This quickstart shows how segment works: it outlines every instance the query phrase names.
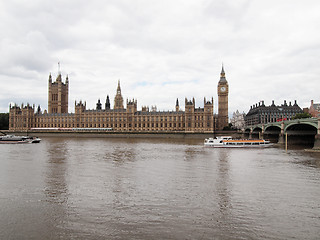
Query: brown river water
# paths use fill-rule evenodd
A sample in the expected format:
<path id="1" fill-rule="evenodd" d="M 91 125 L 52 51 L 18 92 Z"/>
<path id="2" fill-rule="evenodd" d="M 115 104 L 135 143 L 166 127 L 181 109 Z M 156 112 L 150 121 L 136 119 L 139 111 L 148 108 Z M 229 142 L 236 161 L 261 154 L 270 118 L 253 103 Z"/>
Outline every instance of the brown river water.
<path id="1" fill-rule="evenodd" d="M 300 149 L 289 149 L 288 152 L 278 146 L 264 149 L 224 149 L 204 148 L 202 140 L 143 139 L 69 138 L 43 137 L 42 142 L 38 144 L 8 145 L 0 144 L 0 239 L 320 239 L 320 153 L 307 153 Z"/>

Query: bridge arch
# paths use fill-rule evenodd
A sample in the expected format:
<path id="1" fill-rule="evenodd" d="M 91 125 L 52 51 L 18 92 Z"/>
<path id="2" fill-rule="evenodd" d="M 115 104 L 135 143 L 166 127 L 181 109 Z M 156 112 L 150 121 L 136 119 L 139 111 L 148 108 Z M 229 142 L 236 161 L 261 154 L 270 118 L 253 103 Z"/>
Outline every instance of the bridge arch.
<path id="1" fill-rule="evenodd" d="M 250 128 L 246 128 L 245 131 L 245 133 L 250 133 L 251 131 L 251 129 Z"/>
<path id="2" fill-rule="evenodd" d="M 250 128 L 246 128 L 243 133 L 244 133 L 244 138 L 250 138 L 251 129 Z"/>
<path id="3" fill-rule="evenodd" d="M 262 132 L 262 128 L 258 126 L 254 128 L 252 132 L 257 133 L 258 132 Z"/>
<path id="4" fill-rule="evenodd" d="M 290 143 L 296 145 L 308 145 L 312 146 L 313 145 L 315 141 L 315 137 L 317 134 L 317 128 L 314 124 L 306 122 L 299 122 L 295 123 L 292 123 L 285 127 L 285 131 L 284 131 L 288 136 L 288 143 Z"/>
<path id="5" fill-rule="evenodd" d="M 252 138 L 259 138 L 260 137 L 262 132 L 262 128 L 260 126 L 256 126 L 252 131 Z"/>
<path id="6" fill-rule="evenodd" d="M 279 125 L 270 125 L 266 127 L 265 126 L 264 134 L 264 138 L 269 140 L 273 142 L 278 142 L 280 134 L 281 134 L 281 126 Z"/>
<path id="7" fill-rule="evenodd" d="M 267 126 L 265 129 L 265 133 L 268 132 L 272 133 L 273 132 L 281 132 L 281 126 L 275 125 L 269 125 L 271 126 Z"/>
<path id="8" fill-rule="evenodd" d="M 286 126 L 285 127 L 284 131 L 286 132 L 289 128 L 289 130 L 292 129 L 299 128 L 299 126 L 301 127 L 305 126 L 304 127 L 309 129 L 313 129 L 313 128 L 317 130 L 318 127 L 316 123 L 310 122 L 293 122 L 295 123 L 291 123 Z M 311 128 L 309 127 L 310 125 L 311 127 Z"/>

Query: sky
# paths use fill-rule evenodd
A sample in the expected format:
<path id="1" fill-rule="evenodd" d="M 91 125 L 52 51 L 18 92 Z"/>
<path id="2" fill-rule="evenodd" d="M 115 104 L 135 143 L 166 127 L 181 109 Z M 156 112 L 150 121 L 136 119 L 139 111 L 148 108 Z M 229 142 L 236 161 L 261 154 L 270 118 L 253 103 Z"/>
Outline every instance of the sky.
<path id="1" fill-rule="evenodd" d="M 310 106 L 310 101 L 320 102 L 320 0 L 314 0 L 236 0 L 134 0 L 58 0 L 54 1 L 40 0 L 0 0 L 0 87 L 0 112 L 9 112 L 9 103 L 41 105 L 42 110 L 47 109 L 48 81 L 49 73 L 55 79 L 58 73 L 58 61 L 63 79 L 69 76 L 69 112 L 74 112 L 74 101 L 86 101 L 88 109 L 94 109 L 98 99 L 103 103 L 109 94 L 112 107 L 119 79 L 124 100 L 138 99 L 138 111 L 143 106 L 156 106 L 159 111 L 174 110 L 177 97 L 183 111 L 185 99 L 195 98 L 196 107 L 203 107 L 204 97 L 214 100 L 214 110 L 216 114 L 218 102 L 217 86 L 223 64 L 229 86 L 229 117 L 236 110 L 247 113 L 252 105 L 262 100 L 269 106 L 274 99 L 276 105 L 296 100 L 301 108 Z"/>

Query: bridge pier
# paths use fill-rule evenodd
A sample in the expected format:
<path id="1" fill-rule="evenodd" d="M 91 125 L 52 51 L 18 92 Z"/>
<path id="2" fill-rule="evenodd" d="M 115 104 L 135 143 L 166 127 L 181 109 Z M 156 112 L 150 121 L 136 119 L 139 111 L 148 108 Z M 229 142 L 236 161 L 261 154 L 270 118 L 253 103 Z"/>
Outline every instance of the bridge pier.
<path id="1" fill-rule="evenodd" d="M 320 118 L 318 118 L 318 121 L 317 134 L 315 135 L 315 139 L 313 149 L 316 150 L 320 150 Z"/>
<path id="2" fill-rule="evenodd" d="M 284 122 L 282 121 L 280 126 L 281 128 L 280 134 L 279 135 L 278 144 L 284 145 L 285 144 L 285 140 L 284 127 Z"/>
<path id="3" fill-rule="evenodd" d="M 285 135 L 281 133 L 280 132 L 278 140 L 278 144 L 283 145 L 285 144 Z"/>
<path id="4" fill-rule="evenodd" d="M 315 139 L 313 149 L 316 150 L 320 150 L 320 134 L 316 134 L 318 135 L 315 135 Z"/>

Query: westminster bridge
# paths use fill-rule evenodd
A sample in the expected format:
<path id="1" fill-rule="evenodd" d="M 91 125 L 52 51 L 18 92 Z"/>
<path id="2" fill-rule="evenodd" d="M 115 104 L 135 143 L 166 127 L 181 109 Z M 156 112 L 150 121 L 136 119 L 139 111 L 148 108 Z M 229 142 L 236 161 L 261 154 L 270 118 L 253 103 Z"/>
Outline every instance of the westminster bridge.
<path id="1" fill-rule="evenodd" d="M 320 149 L 320 117 L 316 118 L 310 118 L 290 120 L 285 120 L 285 121 L 260 124 L 250 126 L 246 126 L 244 130 L 244 136 L 251 138 L 262 138 L 269 139 L 272 141 L 277 142 L 281 144 L 285 142 L 286 136 L 289 144 L 314 144 L 314 149 Z"/>

